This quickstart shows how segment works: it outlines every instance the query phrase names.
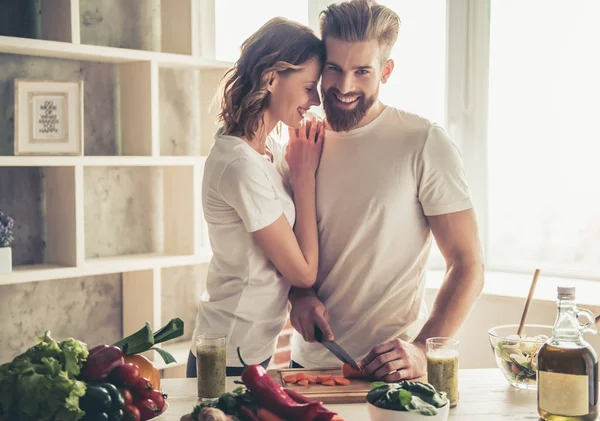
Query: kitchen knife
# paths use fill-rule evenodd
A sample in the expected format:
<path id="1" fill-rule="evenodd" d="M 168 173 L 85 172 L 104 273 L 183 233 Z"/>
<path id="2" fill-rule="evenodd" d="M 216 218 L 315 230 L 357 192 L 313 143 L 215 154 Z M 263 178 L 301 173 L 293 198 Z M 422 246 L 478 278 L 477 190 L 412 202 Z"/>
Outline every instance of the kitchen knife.
<path id="1" fill-rule="evenodd" d="M 350 366 L 357 370 L 360 370 L 359 366 L 351 356 L 338 344 L 334 341 L 324 341 L 322 332 L 316 325 L 314 328 L 315 339 L 324 346 L 339 359 L 343 362 L 350 364 Z"/>

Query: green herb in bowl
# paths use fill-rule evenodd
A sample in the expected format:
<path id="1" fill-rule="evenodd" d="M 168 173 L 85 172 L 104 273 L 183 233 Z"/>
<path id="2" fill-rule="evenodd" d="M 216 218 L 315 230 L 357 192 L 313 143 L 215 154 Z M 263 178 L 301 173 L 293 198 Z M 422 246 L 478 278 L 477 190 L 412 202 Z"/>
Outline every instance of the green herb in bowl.
<path id="1" fill-rule="evenodd" d="M 367 395 L 367 401 L 372 407 L 369 408 L 372 420 L 384 420 L 399 419 L 406 420 L 427 417 L 431 419 L 445 419 L 448 413 L 449 403 L 445 392 L 436 391 L 434 387 L 427 383 L 415 381 L 404 381 L 397 383 L 374 382 L 371 386 L 371 390 Z M 392 414 L 391 411 L 398 412 L 398 414 Z M 407 415 L 399 415 L 404 412 Z"/>

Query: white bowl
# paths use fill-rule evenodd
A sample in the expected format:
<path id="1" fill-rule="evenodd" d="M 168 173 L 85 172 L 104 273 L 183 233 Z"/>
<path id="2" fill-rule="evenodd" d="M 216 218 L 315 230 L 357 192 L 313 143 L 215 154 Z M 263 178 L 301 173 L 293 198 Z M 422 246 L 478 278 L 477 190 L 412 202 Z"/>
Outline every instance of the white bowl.
<path id="1" fill-rule="evenodd" d="M 436 415 L 432 416 L 428 416 L 417 413 L 405 411 L 398 411 L 380 408 L 375 406 L 368 402 L 367 403 L 368 411 L 371 421 L 445 421 L 448 419 L 450 406 L 449 402 L 444 406 L 440 408 L 437 408 L 438 411 Z"/>

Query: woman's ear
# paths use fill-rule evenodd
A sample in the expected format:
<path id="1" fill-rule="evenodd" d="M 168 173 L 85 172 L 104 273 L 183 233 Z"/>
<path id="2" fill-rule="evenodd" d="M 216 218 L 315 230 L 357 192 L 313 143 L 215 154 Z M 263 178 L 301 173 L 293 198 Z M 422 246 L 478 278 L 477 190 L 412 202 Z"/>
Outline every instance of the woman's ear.
<path id="1" fill-rule="evenodd" d="M 275 89 L 279 79 L 279 77 L 276 71 L 272 71 L 267 74 L 267 81 L 266 88 L 268 92 L 273 93 L 274 89 Z"/>

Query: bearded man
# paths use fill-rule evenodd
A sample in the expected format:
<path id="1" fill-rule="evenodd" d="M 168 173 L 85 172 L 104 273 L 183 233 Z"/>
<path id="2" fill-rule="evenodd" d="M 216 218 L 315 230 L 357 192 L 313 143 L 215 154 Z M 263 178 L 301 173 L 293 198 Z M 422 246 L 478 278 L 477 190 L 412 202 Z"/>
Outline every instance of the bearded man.
<path id="1" fill-rule="evenodd" d="M 425 340 L 430 337 L 455 335 L 483 288 L 483 260 L 476 219 L 459 150 L 441 127 L 417 115 L 385 105 L 378 99 L 379 91 L 392 75 L 395 63 L 389 56 L 399 32 L 400 19 L 392 10 L 369 0 L 351 0 L 330 6 L 320 14 L 320 31 L 326 46 L 327 56 L 322 75 L 321 87 L 328 128 L 316 181 L 320 255 L 318 278 L 312 289 L 293 288 L 288 296 L 292 305 L 291 320 L 295 330 L 292 340 L 292 367 L 310 368 L 339 366 L 340 362 L 326 349 L 315 341 L 315 326 L 319 327 L 326 339 L 334 339 L 356 359 L 366 374 L 390 382 L 422 376 L 426 370 Z M 434 237 L 446 263 L 445 278 L 430 313 L 424 304 L 425 268 Z"/>

